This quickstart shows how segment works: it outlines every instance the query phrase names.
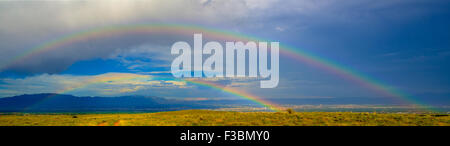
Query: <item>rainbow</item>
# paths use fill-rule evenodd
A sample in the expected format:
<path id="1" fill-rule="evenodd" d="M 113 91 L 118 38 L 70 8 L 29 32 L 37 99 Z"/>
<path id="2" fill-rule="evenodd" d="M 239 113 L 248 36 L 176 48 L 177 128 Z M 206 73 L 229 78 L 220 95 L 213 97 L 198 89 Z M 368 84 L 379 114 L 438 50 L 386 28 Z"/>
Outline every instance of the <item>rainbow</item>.
<path id="1" fill-rule="evenodd" d="M 89 86 L 89 85 L 105 83 L 111 83 L 123 81 L 128 81 L 137 79 L 140 80 L 149 80 L 153 79 L 153 77 L 146 75 L 135 74 L 125 73 L 106 73 L 108 74 L 98 75 L 93 77 L 87 80 L 82 82 L 79 84 L 75 84 L 71 86 L 65 87 L 55 92 L 58 93 L 47 97 L 40 101 L 24 109 L 25 111 L 40 104 L 57 95 L 67 93 L 79 89 L 85 88 Z M 210 82 L 198 79 L 190 78 L 183 79 L 161 78 L 156 78 L 158 79 L 174 81 L 181 81 L 189 83 L 196 85 L 207 87 L 228 93 L 235 96 L 250 100 L 262 106 L 267 109 L 272 111 L 279 112 L 285 109 L 274 103 L 264 100 L 244 91 L 238 90 L 234 88 L 228 87 Z"/>
<path id="2" fill-rule="evenodd" d="M 92 39 L 111 36 L 141 34 L 166 34 L 185 35 L 189 36 L 195 33 L 203 33 L 204 37 L 226 40 L 249 41 L 256 41 L 273 42 L 273 41 L 227 31 L 194 25 L 176 24 L 137 24 L 133 25 L 123 25 L 100 27 L 64 36 L 59 38 L 42 44 L 32 48 L 25 52 L 16 56 L 10 61 L 1 66 L 0 65 L 0 70 L 19 62 L 26 60 L 30 57 L 72 44 Z M 376 80 L 330 60 L 325 59 L 310 53 L 304 50 L 286 45 L 280 44 L 280 54 L 330 72 L 377 92 L 377 93 L 405 101 L 414 105 L 418 108 L 422 108 L 426 109 L 431 107 L 421 104 L 411 96 L 398 90 L 393 87 L 388 86 Z M 243 93 L 241 97 L 245 97 L 248 99 L 257 99 L 259 97 L 247 95 Z M 203 83 L 197 83 L 200 85 L 208 85 L 215 88 L 219 88 L 219 86 Z M 229 89 L 231 93 L 239 95 L 241 94 Z"/>
<path id="3" fill-rule="evenodd" d="M 250 100 L 264 107 L 273 111 L 278 112 L 282 111 L 284 108 L 279 106 L 276 104 L 263 99 L 251 94 L 241 90 L 238 90 L 234 88 L 228 87 L 210 82 L 202 80 L 197 80 L 190 78 L 192 79 L 187 78 L 189 79 L 184 79 L 184 81 L 197 85 L 203 86 L 215 89 L 226 92 L 235 96 Z"/>

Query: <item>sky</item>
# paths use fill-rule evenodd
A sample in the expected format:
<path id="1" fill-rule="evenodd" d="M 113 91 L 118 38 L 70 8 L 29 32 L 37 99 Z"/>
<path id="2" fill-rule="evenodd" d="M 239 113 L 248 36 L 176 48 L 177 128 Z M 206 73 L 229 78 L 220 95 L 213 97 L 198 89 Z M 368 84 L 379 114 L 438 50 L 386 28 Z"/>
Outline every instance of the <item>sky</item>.
<path id="1" fill-rule="evenodd" d="M 223 91 L 193 84 L 182 80 L 171 79 L 170 66 L 176 55 L 169 54 L 171 45 L 178 41 L 186 41 L 192 45 L 193 34 L 198 32 L 190 30 L 187 36 L 174 33 L 115 33 L 72 42 L 38 53 L 26 54 L 39 47 L 74 34 L 94 30 L 124 26 L 160 24 L 167 25 L 193 26 L 228 32 L 280 42 L 297 50 L 305 51 L 370 78 L 388 88 L 392 88 L 407 95 L 410 99 L 420 102 L 439 102 L 448 105 L 450 100 L 450 26 L 450 2 L 445 0 L 348 0 L 344 1 L 336 0 L 263 0 L 232 0 L 228 1 L 202 0 L 100 1 L 0 1 L 0 97 L 39 93 L 61 93 L 82 96 L 105 96 L 146 95 L 182 99 L 214 99 L 239 98 Z M 288 56 L 280 55 L 280 79 L 277 88 L 263 89 L 259 87 L 259 80 L 250 78 L 214 78 L 206 80 L 226 87 L 239 89 L 262 99 L 301 98 L 380 98 L 388 96 L 328 70 L 300 61 Z M 204 34 L 204 42 L 211 41 L 226 42 Z"/>

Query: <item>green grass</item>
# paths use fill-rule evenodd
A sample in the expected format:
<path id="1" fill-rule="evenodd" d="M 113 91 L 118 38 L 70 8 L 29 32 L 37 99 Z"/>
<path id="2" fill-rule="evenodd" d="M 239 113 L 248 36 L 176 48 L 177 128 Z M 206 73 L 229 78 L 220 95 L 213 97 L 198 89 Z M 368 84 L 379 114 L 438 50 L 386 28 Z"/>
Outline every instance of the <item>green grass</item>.
<path id="1" fill-rule="evenodd" d="M 285 112 L 234 112 L 220 111 L 198 110 L 182 110 L 184 111 L 162 112 L 155 113 L 117 114 L 80 114 L 76 115 L 72 114 L 27 114 L 5 115 L 0 115 L 0 125 L 3 126 L 115 126 L 206 126 L 379 126 L 450 126 L 450 119 L 449 114 L 434 114 L 394 113 L 362 113 L 340 112 L 295 112 L 291 113 Z"/>

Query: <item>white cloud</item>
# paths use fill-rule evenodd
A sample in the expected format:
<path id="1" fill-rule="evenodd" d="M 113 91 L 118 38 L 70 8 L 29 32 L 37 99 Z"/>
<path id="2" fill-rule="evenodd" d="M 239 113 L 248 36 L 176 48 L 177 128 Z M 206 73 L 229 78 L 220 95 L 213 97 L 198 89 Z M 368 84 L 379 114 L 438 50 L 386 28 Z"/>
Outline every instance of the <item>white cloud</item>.
<path id="1" fill-rule="evenodd" d="M 278 26 L 274 28 L 276 29 L 274 30 L 280 31 L 281 32 L 285 30 L 284 28 Z"/>
<path id="2" fill-rule="evenodd" d="M 246 5 L 250 8 L 253 9 L 264 9 L 268 8 L 274 3 L 279 0 L 245 0 Z"/>
<path id="3" fill-rule="evenodd" d="M 8 96 L 24 94 L 47 93 L 66 93 L 70 94 L 91 96 L 100 95 L 115 95 L 127 92 L 135 92 L 139 90 L 155 88 L 182 88 L 187 84 L 182 81 L 167 81 L 167 79 L 158 79 L 153 77 L 155 76 L 127 73 L 105 73 L 107 74 L 93 75 L 53 75 L 45 74 L 21 78 L 8 78 L 0 79 L 1 84 L 0 85 L 0 96 Z"/>

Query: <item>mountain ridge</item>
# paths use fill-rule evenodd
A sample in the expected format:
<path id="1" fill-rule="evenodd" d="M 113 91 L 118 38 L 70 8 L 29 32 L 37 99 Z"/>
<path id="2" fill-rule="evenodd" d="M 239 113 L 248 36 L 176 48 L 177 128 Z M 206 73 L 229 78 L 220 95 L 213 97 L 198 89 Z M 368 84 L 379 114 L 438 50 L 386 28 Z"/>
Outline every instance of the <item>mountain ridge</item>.
<path id="1" fill-rule="evenodd" d="M 110 111 L 143 111 L 147 112 L 158 111 L 166 111 L 187 109 L 191 109 L 214 108 L 214 106 L 198 104 L 194 102 L 182 102 L 154 96 L 146 96 L 136 95 L 112 97 L 88 96 L 75 96 L 66 94 L 48 93 L 41 93 L 37 94 L 25 94 L 16 96 L 0 98 L 0 112 L 87 112 Z"/>

